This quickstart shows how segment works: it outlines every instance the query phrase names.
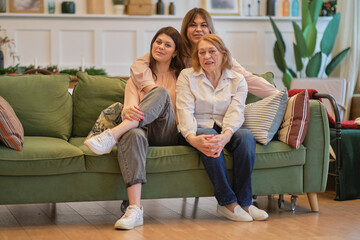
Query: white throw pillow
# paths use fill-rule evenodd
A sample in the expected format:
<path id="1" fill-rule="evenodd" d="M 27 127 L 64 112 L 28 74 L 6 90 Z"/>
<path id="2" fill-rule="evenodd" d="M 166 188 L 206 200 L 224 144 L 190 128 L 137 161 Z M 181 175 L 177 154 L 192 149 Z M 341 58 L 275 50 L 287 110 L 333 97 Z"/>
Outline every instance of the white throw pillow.
<path id="1" fill-rule="evenodd" d="M 260 143 L 265 145 L 270 142 L 279 128 L 282 122 L 285 111 L 287 105 L 288 97 L 287 90 L 283 89 L 278 93 L 272 96 L 263 99 L 257 102 L 246 105 L 244 113 L 245 117 L 245 121 L 242 127 L 249 129 L 253 134 L 256 141 Z"/>

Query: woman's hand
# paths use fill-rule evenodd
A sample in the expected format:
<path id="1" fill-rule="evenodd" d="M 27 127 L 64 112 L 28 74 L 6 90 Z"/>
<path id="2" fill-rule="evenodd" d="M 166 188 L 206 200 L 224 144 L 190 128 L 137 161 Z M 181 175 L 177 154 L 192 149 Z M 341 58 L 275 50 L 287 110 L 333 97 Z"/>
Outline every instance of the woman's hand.
<path id="1" fill-rule="evenodd" d="M 207 156 L 215 158 L 220 156 L 221 152 L 222 152 L 224 147 L 230 140 L 232 136 L 232 132 L 230 130 L 226 130 L 224 133 L 217 135 L 200 135 L 196 136 L 195 134 L 190 134 L 186 139 L 191 145 Z"/>
<path id="2" fill-rule="evenodd" d="M 230 140 L 233 134 L 232 133 L 230 130 L 226 130 L 224 133 L 217 135 L 214 136 L 212 140 L 212 141 L 216 143 L 217 148 L 214 149 L 214 156 L 211 156 L 215 158 L 220 156 L 221 152 L 225 146 Z"/>
<path id="3" fill-rule="evenodd" d="M 144 113 L 140 111 L 140 107 L 136 105 L 132 105 L 134 106 L 129 106 L 125 107 L 122 111 L 122 119 L 124 120 L 126 119 L 131 121 L 135 120 L 140 121 L 143 119 L 144 119 Z"/>
<path id="4" fill-rule="evenodd" d="M 195 134 L 190 134 L 186 139 L 190 144 L 191 145 L 207 156 L 210 157 L 211 157 L 215 154 L 214 153 L 212 149 L 214 148 L 214 143 L 211 142 L 211 139 L 215 136 L 213 135 L 200 135 L 196 136 Z"/>

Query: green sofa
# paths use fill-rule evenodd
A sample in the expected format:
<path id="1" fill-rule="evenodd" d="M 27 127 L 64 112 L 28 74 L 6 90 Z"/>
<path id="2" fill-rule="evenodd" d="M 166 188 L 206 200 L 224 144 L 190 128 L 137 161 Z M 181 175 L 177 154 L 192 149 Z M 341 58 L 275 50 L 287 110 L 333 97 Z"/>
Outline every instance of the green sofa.
<path id="1" fill-rule="evenodd" d="M 50 203 L 63 202 L 116 200 L 127 199 L 127 195 L 118 164 L 116 146 L 110 154 L 96 156 L 82 143 L 102 110 L 116 101 L 123 102 L 126 80 L 100 76 L 90 76 L 85 73 L 78 73 L 79 82 L 75 87 L 72 95 L 68 92 L 69 76 L 64 74 L 42 75 L 0 76 L 0 95 L 9 102 L 23 125 L 25 133 L 24 145 L 22 151 L 11 150 L 0 143 L 0 204 Z M 316 193 L 325 191 L 328 169 L 329 133 L 327 116 L 323 106 L 318 100 L 310 100 L 310 120 L 306 138 L 302 146 L 297 150 L 277 140 L 273 140 L 266 146 L 257 144 L 255 165 L 252 177 L 253 195 L 284 194 L 308 194 L 310 204 L 312 211 L 318 211 L 317 198 Z M 165 147 L 149 147 L 147 155 L 147 176 L 148 182 L 143 188 L 142 199 L 213 196 L 213 189 L 197 153 L 193 148 L 184 146 L 167 146 Z M 227 166 L 231 177 L 232 162 L 231 156 L 225 152 Z"/>

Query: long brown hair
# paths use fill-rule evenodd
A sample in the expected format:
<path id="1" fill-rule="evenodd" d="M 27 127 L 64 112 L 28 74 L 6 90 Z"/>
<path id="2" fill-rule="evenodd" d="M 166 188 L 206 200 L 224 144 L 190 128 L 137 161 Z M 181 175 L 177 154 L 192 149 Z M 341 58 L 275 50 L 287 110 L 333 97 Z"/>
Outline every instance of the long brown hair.
<path id="1" fill-rule="evenodd" d="M 192 55 L 192 51 L 193 51 L 191 43 L 188 38 L 187 36 L 187 32 L 189 25 L 193 22 L 197 15 L 199 15 L 206 21 L 210 33 L 215 33 L 215 29 L 214 28 L 212 19 L 210 15 L 205 9 L 201 8 L 194 8 L 187 12 L 182 22 L 181 31 L 181 35 L 184 46 L 184 51 L 183 56 L 187 57 L 191 57 Z"/>
<path id="2" fill-rule="evenodd" d="M 205 41 L 209 42 L 210 43 L 215 46 L 218 51 L 223 54 L 223 58 L 221 66 L 221 71 L 232 68 L 232 58 L 230 52 L 227 48 L 224 43 L 220 37 L 214 34 L 209 34 L 202 36 L 197 43 L 193 52 L 192 59 L 192 66 L 197 73 L 199 71 L 201 67 L 198 54 L 198 50 L 200 42 Z"/>
<path id="3" fill-rule="evenodd" d="M 185 66 L 183 60 L 183 44 L 181 39 L 181 35 L 179 33 L 175 28 L 169 26 L 167 27 L 161 28 L 161 29 L 157 31 L 151 42 L 150 49 L 150 61 L 149 66 L 152 72 L 155 79 L 157 78 L 155 71 L 156 60 L 154 58 L 152 54 L 152 48 L 153 44 L 157 38 L 160 34 L 164 34 L 170 37 L 171 37 L 175 44 L 175 51 L 177 51 L 177 55 L 171 59 L 171 62 L 169 68 L 173 71 L 176 78 L 177 78 L 181 71 L 181 70 L 185 68 Z"/>

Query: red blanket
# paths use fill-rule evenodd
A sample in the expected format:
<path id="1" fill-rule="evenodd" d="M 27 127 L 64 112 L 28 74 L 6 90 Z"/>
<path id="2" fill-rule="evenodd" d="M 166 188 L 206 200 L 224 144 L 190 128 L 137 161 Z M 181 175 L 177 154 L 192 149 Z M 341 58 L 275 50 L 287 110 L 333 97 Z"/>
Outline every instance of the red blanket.
<path id="1" fill-rule="evenodd" d="M 360 126 L 359 126 L 355 124 L 355 120 L 350 120 L 348 121 L 341 121 L 341 128 L 344 129 L 360 129 Z M 288 96 L 290 97 L 295 95 L 298 93 L 302 92 L 304 89 L 292 89 L 288 90 Z M 331 127 L 335 127 L 335 123 L 336 123 L 332 116 L 327 112 L 327 114 L 329 121 L 329 126 Z M 314 99 L 313 96 L 314 93 L 318 93 L 318 91 L 314 89 L 308 89 L 309 99 Z M 318 99 L 321 101 L 322 103 L 322 99 Z"/>

